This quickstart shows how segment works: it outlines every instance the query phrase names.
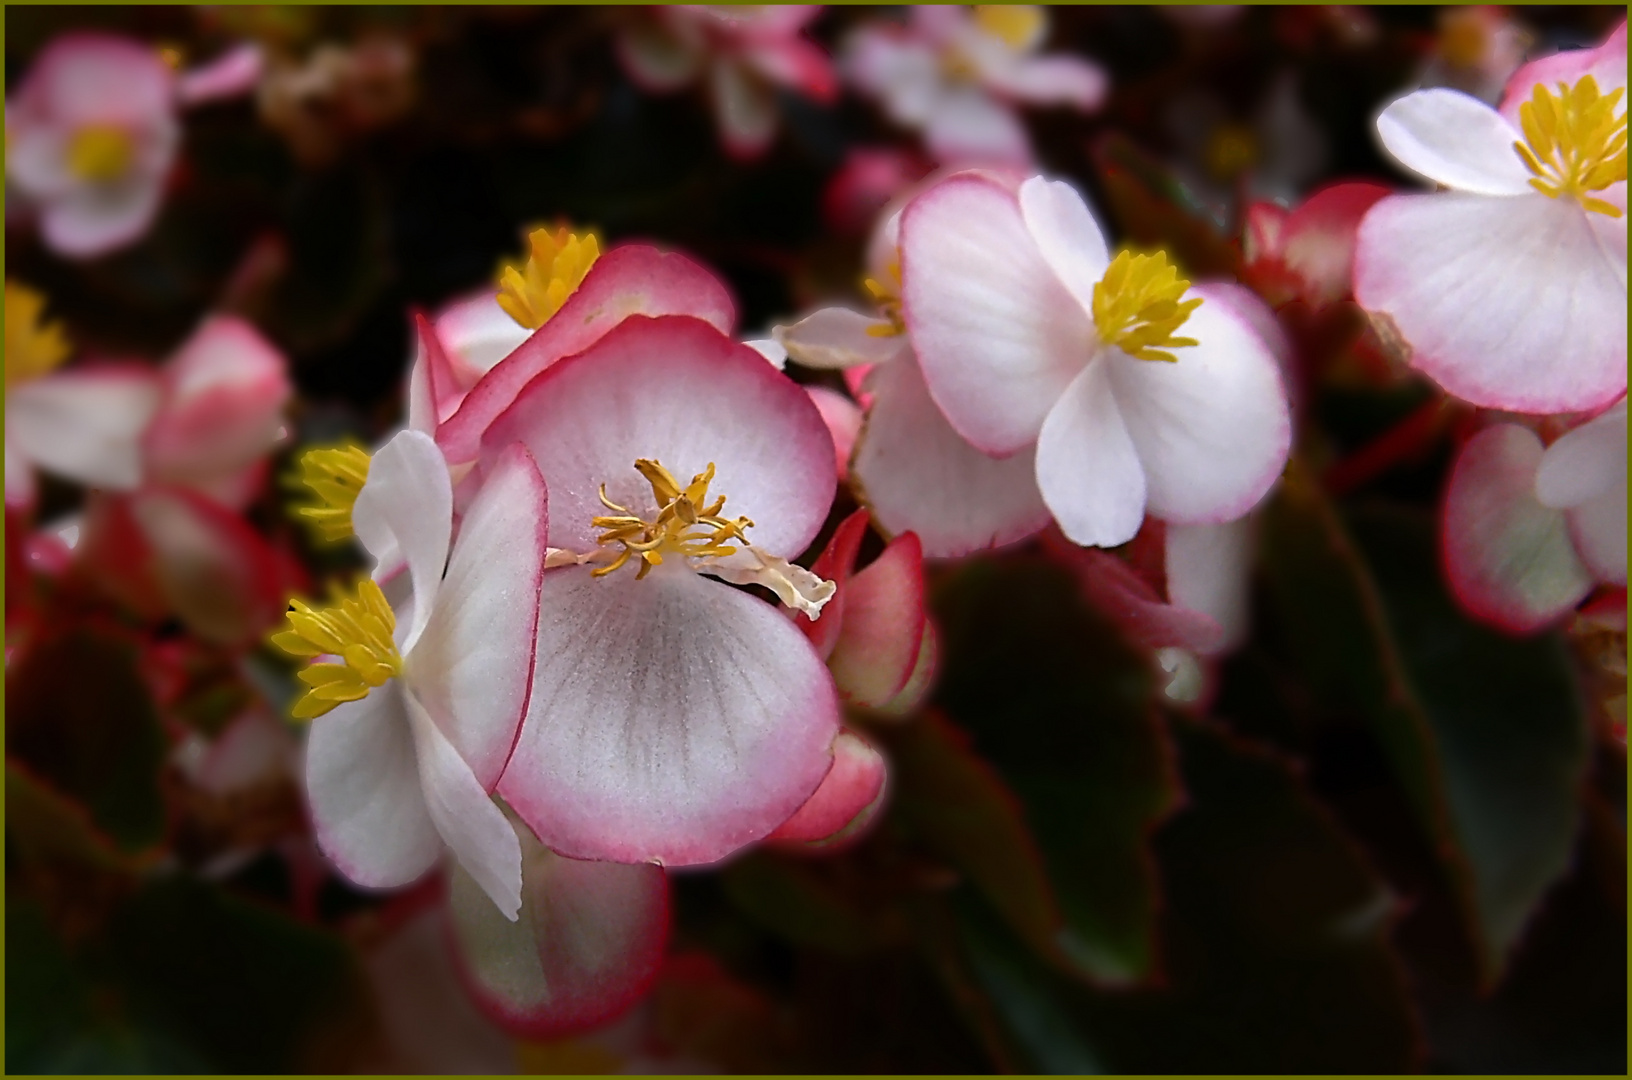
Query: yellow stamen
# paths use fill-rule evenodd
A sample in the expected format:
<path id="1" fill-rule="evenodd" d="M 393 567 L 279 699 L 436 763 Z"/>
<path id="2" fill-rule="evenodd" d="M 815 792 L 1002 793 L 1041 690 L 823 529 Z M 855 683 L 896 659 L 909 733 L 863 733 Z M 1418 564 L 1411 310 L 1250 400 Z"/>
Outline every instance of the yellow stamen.
<path id="1" fill-rule="evenodd" d="M 350 444 L 337 447 L 307 451 L 301 458 L 299 482 L 312 490 L 318 498 L 318 503 L 297 508 L 298 515 L 308 520 L 325 541 L 340 541 L 353 534 L 351 513 L 356 499 L 368 477 L 371 456 L 361 448 Z"/>
<path id="2" fill-rule="evenodd" d="M 661 565 L 665 554 L 696 558 L 727 556 L 739 550 L 731 542 L 747 543 L 744 530 L 754 525 L 746 516 L 728 520 L 720 516 L 726 500 L 723 494 L 708 504 L 708 488 L 716 472 L 712 462 L 685 487 L 658 461 L 638 458 L 633 466 L 650 485 L 654 499 L 661 509 L 651 522 L 609 499 L 602 483 L 598 497 L 604 506 L 616 514 L 592 517 L 592 527 L 604 530 L 597 540 L 597 545 L 621 544 L 623 548 L 614 562 L 591 572 L 597 578 L 614 572 L 635 556 L 642 560 L 637 579 L 644 578 L 652 566 Z"/>
<path id="3" fill-rule="evenodd" d="M 522 271 L 507 265 L 498 278 L 500 289 L 497 300 L 502 309 L 525 328 L 537 329 L 558 311 L 577 288 L 599 256 L 598 240 L 592 232 L 579 237 L 563 226 L 553 233 L 543 228 L 529 232 L 530 257 Z"/>
<path id="4" fill-rule="evenodd" d="M 45 299 L 43 294 L 23 284 L 8 280 L 5 284 L 5 383 L 7 387 L 39 377 L 54 369 L 69 355 L 70 347 L 60 323 L 42 321 Z"/>
<path id="5" fill-rule="evenodd" d="M 134 148 L 131 138 L 125 130 L 115 125 L 91 124 L 77 129 L 68 146 L 67 162 L 70 172 L 79 179 L 94 182 L 106 182 L 120 178 L 130 166 Z"/>
<path id="6" fill-rule="evenodd" d="M 1560 81 L 1557 97 L 1542 84 L 1535 85 L 1531 100 L 1520 105 L 1520 118 L 1526 142 L 1515 142 L 1513 147 L 1533 176 L 1529 183 L 1537 190 L 1553 198 L 1568 197 L 1576 199 L 1585 209 L 1618 218 L 1623 211 L 1609 202 L 1587 195 L 1627 179 L 1627 113 L 1614 111 L 1625 92 L 1620 88 L 1601 96 L 1595 78 L 1589 74 L 1570 87 Z"/>
<path id="7" fill-rule="evenodd" d="M 862 286 L 877 305 L 881 313 L 889 322 L 888 326 L 878 325 L 868 326 L 866 332 L 869 336 L 882 337 L 899 336 L 906 331 L 901 312 L 901 271 L 898 257 L 888 264 L 887 271 L 889 283 L 882 283 L 870 276 L 863 279 Z"/>
<path id="8" fill-rule="evenodd" d="M 1452 8 L 1443 11 L 1440 20 L 1439 50 L 1446 63 L 1456 68 L 1473 68 L 1485 58 L 1491 46 L 1493 35 L 1489 16 L 1476 8 Z"/>
<path id="9" fill-rule="evenodd" d="M 179 71 L 185 59 L 185 51 L 182 45 L 171 42 L 166 42 L 156 45 L 156 51 L 161 61 L 172 71 Z"/>
<path id="10" fill-rule="evenodd" d="M 325 714 L 343 702 L 359 700 L 402 672 L 402 658 L 393 640 L 395 616 L 378 585 L 366 577 L 358 583 L 354 597 L 346 597 L 336 588 L 333 606 L 319 610 L 299 600 L 292 600 L 288 616 L 291 628 L 271 635 L 271 643 L 292 656 L 309 659 L 324 655 L 340 656 L 342 663 L 313 663 L 296 676 L 311 689 L 292 706 L 291 715 L 297 719 L 311 719 Z"/>
<path id="11" fill-rule="evenodd" d="M 1046 30 L 1046 15 L 1040 7 L 1029 5 L 995 5 L 974 7 L 974 20 L 982 31 L 1002 41 L 1015 52 L 1030 50 L 1041 40 Z"/>
<path id="12" fill-rule="evenodd" d="M 1101 340 L 1138 359 L 1176 362 L 1178 358 L 1164 349 L 1198 345 L 1197 340 L 1172 336 L 1202 302 L 1200 298 L 1178 302 L 1190 283 L 1178 277 L 1176 267 L 1168 263 L 1165 252 L 1139 256 L 1125 250 L 1118 254 L 1093 290 L 1092 313 Z"/>

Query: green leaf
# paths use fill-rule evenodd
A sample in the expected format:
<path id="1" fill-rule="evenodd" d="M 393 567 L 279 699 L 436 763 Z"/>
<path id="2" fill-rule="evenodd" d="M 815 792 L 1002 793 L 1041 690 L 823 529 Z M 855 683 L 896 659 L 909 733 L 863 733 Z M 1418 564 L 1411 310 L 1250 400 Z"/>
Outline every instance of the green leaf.
<path id="1" fill-rule="evenodd" d="M 1149 831 L 1174 807 L 1178 794 L 1165 738 L 1152 704 L 1153 680 L 1147 659 L 1125 643 L 1115 629 L 1082 601 L 1071 573 L 1036 555 L 1007 555 L 973 560 L 953 572 L 935 592 L 934 608 L 943 632 L 943 673 L 936 701 L 972 737 L 974 752 L 991 764 L 1017 796 L 1066 923 L 1058 949 L 1080 973 L 1103 982 L 1125 984 L 1151 977 L 1155 971 L 1156 880 L 1147 845 Z M 1034 936 L 1033 900 L 1015 897 L 1000 904 L 1024 935 Z M 976 877 L 994 888 L 990 870 Z"/>
<path id="2" fill-rule="evenodd" d="M 139 672 L 135 645 L 113 632 L 86 627 L 39 639 L 28 646 L 7 673 L 7 751 L 57 791 L 87 808 L 96 827 L 124 851 L 135 851 L 158 842 L 166 824 L 158 778 L 166 743 L 147 688 Z"/>

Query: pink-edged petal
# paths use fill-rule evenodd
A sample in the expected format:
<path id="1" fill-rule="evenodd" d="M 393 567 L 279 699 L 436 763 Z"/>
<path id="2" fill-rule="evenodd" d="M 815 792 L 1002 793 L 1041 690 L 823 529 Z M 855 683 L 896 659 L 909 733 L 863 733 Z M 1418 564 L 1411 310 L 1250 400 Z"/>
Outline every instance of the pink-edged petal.
<path id="1" fill-rule="evenodd" d="M 644 89 L 659 93 L 678 89 L 696 78 L 705 55 L 699 44 L 675 34 L 658 21 L 643 19 L 628 26 L 614 39 L 618 58 L 631 79 Z"/>
<path id="2" fill-rule="evenodd" d="M 1092 546 L 1116 546 L 1134 537 L 1143 521 L 1147 499 L 1147 474 L 1119 407 L 1110 372 L 1112 361 L 1108 356 L 1093 363 L 1072 383 L 1043 424 L 1036 448 L 1036 485 L 1063 532 L 1075 543 Z"/>
<path id="3" fill-rule="evenodd" d="M 1227 652 L 1243 643 L 1249 630 L 1250 612 L 1249 599 L 1254 530 L 1251 517 L 1220 524 L 1168 525 L 1165 530 L 1165 563 L 1168 598 L 1172 604 L 1210 617 L 1222 631 L 1220 639 L 1207 652 Z"/>
<path id="4" fill-rule="evenodd" d="M 437 437 L 450 463 L 458 464 L 475 459 L 484 432 L 531 380 L 561 358 L 581 352 L 630 315 L 688 315 L 710 324 L 723 333 L 731 334 L 736 318 L 733 302 L 726 287 L 708 271 L 682 254 L 661 252 L 649 246 L 631 244 L 614 247 L 599 258 L 561 310 L 478 382 Z"/>
<path id="5" fill-rule="evenodd" d="M 1541 628 L 1575 606 L 1593 587 L 1593 579 L 1573 548 L 1563 512 L 1544 507 L 1534 497 L 1535 474 L 1544 451 L 1538 438 L 1526 428 L 1503 423 L 1480 432 L 1463 447 L 1453 467 L 1443 510 L 1442 550 L 1449 586 L 1462 605 L 1476 616 L 1518 633 Z"/>
<path id="6" fill-rule="evenodd" d="M 1020 209 L 1027 229 L 1045 261 L 1086 312 L 1092 312 L 1093 286 L 1102 279 L 1111 260 L 1103 232 L 1092 216 L 1081 194 L 1066 182 L 1034 177 L 1021 185 L 1018 195 Z"/>
<path id="7" fill-rule="evenodd" d="M 841 632 L 827 661 L 841 696 L 849 702 L 867 707 L 881 706 L 893 700 L 907 684 L 917 664 L 927 621 L 926 597 L 921 545 L 916 535 L 909 532 L 895 538 L 878 558 L 844 584 L 845 602 Z"/>
<path id="8" fill-rule="evenodd" d="M 362 544 L 376 559 L 376 577 L 396 571 L 399 561 L 405 561 L 411 576 L 415 603 L 411 622 L 398 622 L 398 646 L 405 656 L 412 650 L 435 607 L 447 557 L 452 523 L 452 491 L 446 464 L 434 441 L 421 431 L 403 430 L 372 456 L 366 481 L 355 502 L 352 515 L 354 531 Z"/>
<path id="9" fill-rule="evenodd" d="M 1337 183 L 1316 192 L 1287 216 L 1278 251 L 1286 268 L 1298 277 L 1305 299 L 1316 305 L 1328 304 L 1348 296 L 1352 289 L 1352 267 L 1358 227 L 1366 212 L 1391 191 L 1385 186 L 1366 182 Z"/>
<path id="10" fill-rule="evenodd" d="M 871 372 L 868 395 L 873 399 L 851 460 L 851 482 L 882 528 L 891 536 L 911 531 L 920 537 L 926 558 L 949 558 L 1014 542 L 1043 529 L 1050 515 L 1037 486 L 1034 453 L 1029 447 L 1004 459 L 989 458 L 955 431 L 933 402 L 911 352 Z"/>
<path id="11" fill-rule="evenodd" d="M 155 50 L 135 40 L 96 33 L 70 33 L 57 38 L 38 54 L 17 93 L 18 105 L 24 111 L 46 115 L 54 121 L 75 126 L 88 123 L 140 124 L 171 113 L 174 75 Z"/>
<path id="12" fill-rule="evenodd" d="M 1627 408 L 1624 400 L 1601 415 L 1561 436 L 1544 453 L 1536 476 L 1536 496 L 1543 505 L 1558 508 L 1572 507 L 1598 496 L 1613 488 L 1624 488 L 1626 483 L 1627 429 Z"/>
<path id="13" fill-rule="evenodd" d="M 451 385 L 464 392 L 532 335 L 532 331 L 522 326 L 498 305 L 495 292 L 490 286 L 441 308 L 434 320 L 435 333 L 445 348 L 453 378 Z"/>
<path id="14" fill-rule="evenodd" d="M 206 63 L 176 76 L 176 98 L 182 105 L 191 106 L 243 96 L 255 91 L 265 68 L 265 55 L 259 43 L 250 42 L 235 47 Z"/>
<path id="15" fill-rule="evenodd" d="M 1110 619 L 1132 640 L 1151 649 L 1174 647 L 1197 651 L 1215 649 L 1222 639 L 1222 628 L 1208 615 L 1188 608 L 1162 602 L 1153 586 L 1120 557 L 1105 551 L 1078 547 L 1059 541 L 1052 532 L 1044 535 L 1049 553 L 1074 573 L 1088 602 Z"/>
<path id="16" fill-rule="evenodd" d="M 528 446 L 551 487 L 550 546 L 583 553 L 595 550 L 597 533 L 590 520 L 610 512 L 599 502 L 598 489 L 605 483 L 608 499 L 652 520 L 657 512 L 650 487 L 633 466 L 637 458 L 656 459 L 683 482 L 715 465 L 709 497 L 726 496 L 725 516 L 745 515 L 755 523 L 746 539 L 775 556 L 796 558 L 822 526 L 836 486 L 833 445 L 822 417 L 803 389 L 770 366 L 760 355 L 700 321 L 682 317 L 644 318 L 630 317 L 585 352 L 553 366 L 537 378 L 490 429 L 483 443 L 483 459 L 517 440 Z"/>
<path id="17" fill-rule="evenodd" d="M 1039 105 L 1067 104 L 1085 112 L 1096 109 L 1104 100 L 1108 87 L 1108 77 L 1102 68 L 1084 59 L 1068 55 L 1051 55 L 1038 57 L 1020 57 L 1010 63 L 991 66 L 985 73 L 985 82 L 989 88 L 1012 99 Z"/>
<path id="18" fill-rule="evenodd" d="M 43 468 L 86 485 L 117 489 L 134 487 L 141 479 L 140 437 L 160 403 L 161 392 L 155 373 L 143 368 L 121 366 L 60 372 L 7 389 L 5 407 L 6 437 L 23 455 Z"/>
<path id="19" fill-rule="evenodd" d="M 1571 508 L 1566 514 L 1571 537 L 1584 564 L 1601 582 L 1623 585 L 1627 583 L 1627 493 L 1624 482 Z"/>
<path id="20" fill-rule="evenodd" d="M 419 780 L 427 813 L 461 870 L 475 882 L 505 919 L 516 920 L 521 904 L 522 872 L 519 842 L 509 820 L 488 794 L 467 763 L 412 692 L 401 694 L 416 754 Z"/>
<path id="21" fill-rule="evenodd" d="M 806 392 L 817 408 L 833 441 L 838 479 L 842 481 L 847 477 L 848 464 L 862 425 L 862 413 L 860 407 L 848 397 L 825 387 L 811 385 L 805 387 Z"/>
<path id="22" fill-rule="evenodd" d="M 178 483 L 201 484 L 251 467 L 273 447 L 282 424 L 284 406 L 292 392 L 283 355 L 247 322 L 233 316 L 217 315 L 208 317 L 167 364 L 163 374 L 165 399 L 144 438 L 149 471 L 154 478 Z"/>
<path id="23" fill-rule="evenodd" d="M 744 51 L 742 58 L 745 64 L 762 78 L 776 85 L 787 87 L 823 104 L 831 103 L 837 94 L 838 84 L 831 60 L 824 51 L 813 43 L 798 37 L 786 37 L 757 42 Z"/>
<path id="24" fill-rule="evenodd" d="M 1405 167 L 1430 180 L 1460 191 L 1488 195 L 1522 195 L 1534 190 L 1528 185 L 1531 175 L 1514 149 L 1515 142 L 1523 142 L 1523 135 L 1489 105 L 1457 90 L 1433 88 L 1416 91 L 1389 104 L 1376 119 L 1378 135 L 1387 151 Z"/>
<path id="25" fill-rule="evenodd" d="M 752 159 L 764 153 L 774 138 L 779 118 L 774 90 L 757 75 L 735 61 L 719 58 L 710 68 L 709 86 L 721 138 L 728 153 L 740 159 Z"/>
<path id="26" fill-rule="evenodd" d="M 899 334 L 884 332 L 893 329 L 887 320 L 839 307 L 821 308 L 792 325 L 774 327 L 773 336 L 787 351 L 789 357 L 803 366 L 818 369 L 840 369 L 889 361 L 905 347 L 905 339 Z"/>
<path id="27" fill-rule="evenodd" d="M 514 828 L 522 850 L 522 905 L 518 921 L 505 920 L 466 874 L 456 869 L 450 877 L 448 906 L 454 955 L 467 987 L 485 1013 L 512 1034 L 534 1040 L 597 1026 L 613 1018 L 643 996 L 655 978 L 666 950 L 669 918 L 667 876 L 656 866 L 573 860 L 556 855 L 539 844 L 522 825 Z"/>
<path id="28" fill-rule="evenodd" d="M 683 865 L 714 862 L 769 833 L 807 800 L 831 765 L 830 744 L 838 729 L 838 706 L 831 678 L 806 638 L 766 602 L 667 563 L 640 581 L 630 569 L 597 580 L 586 567 L 547 571 L 543 581 L 537 664 L 528 718 L 498 790 L 550 849 L 575 857 Z"/>
<path id="29" fill-rule="evenodd" d="M 390 888 L 413 882 L 436 864 L 444 844 L 427 808 L 420 780 L 420 767 L 401 686 L 394 680 L 357 702 L 344 703 L 312 722 L 306 750 L 306 785 L 315 835 L 320 847 L 351 882 L 367 887 Z"/>
<path id="30" fill-rule="evenodd" d="M 864 816 L 869 820 L 875 815 L 884 798 L 888 768 L 881 752 L 857 731 L 847 728 L 837 735 L 833 744 L 833 767 L 816 791 L 795 814 L 769 835 L 768 839 L 809 843 L 836 839 L 842 833 L 850 835 L 849 828 Z"/>
<path id="31" fill-rule="evenodd" d="M 1580 79 L 1589 74 L 1593 75 L 1601 92 L 1607 93 L 1615 88 L 1627 86 L 1627 25 L 1624 20 L 1602 44 L 1594 48 L 1566 50 L 1525 64 L 1512 75 L 1503 95 L 1500 111 L 1513 125 L 1518 126 L 1520 106 L 1531 98 L 1535 86 L 1542 85 L 1555 92 L 1559 82 L 1572 86 Z"/>
<path id="32" fill-rule="evenodd" d="M 529 453 L 517 444 L 503 453 L 463 517 L 436 606 L 412 651 L 405 655 L 404 676 L 417 698 L 467 763 L 483 790 L 493 789 L 508 759 L 525 711 L 531 679 L 547 533 L 546 487 Z"/>
<path id="33" fill-rule="evenodd" d="M 415 333 L 415 357 L 410 370 L 408 396 L 408 428 L 436 437 L 442 423 L 455 412 L 464 398 L 468 383 L 462 384 L 457 370 L 433 324 L 421 312 L 414 315 Z"/>
<path id="34" fill-rule="evenodd" d="M 924 135 L 925 143 L 932 156 L 947 164 L 1001 164 L 1025 167 L 1032 161 L 1032 149 L 1029 137 L 1013 107 L 997 100 L 978 87 L 966 86 L 949 90 L 936 99 L 926 123 Z"/>
<path id="35" fill-rule="evenodd" d="M 1262 302 L 1240 287 L 1198 285 L 1189 294 L 1204 299 L 1180 331 L 1200 344 L 1176 349 L 1177 363 L 1136 360 L 1117 350 L 1108 350 L 1104 361 L 1123 421 L 1136 448 L 1145 474 L 1150 512 L 1165 521 L 1182 524 L 1216 523 L 1241 517 L 1259 501 L 1285 467 L 1291 439 L 1290 415 L 1278 360 L 1254 327 L 1249 308 Z"/>
<path id="36" fill-rule="evenodd" d="M 901 224 L 904 315 L 931 395 L 956 430 L 982 451 L 1006 456 L 1036 440 L 1045 417 L 1083 365 L 1093 330 L 1087 315 L 1050 268 L 1027 229 L 1016 196 L 993 180 L 979 174 L 960 174 L 935 186 L 907 205 Z"/>
<path id="37" fill-rule="evenodd" d="M 851 81 L 863 92 L 879 99 L 887 115 L 898 124 L 920 126 L 928 122 L 946 88 L 935 51 L 925 43 L 903 34 L 895 27 L 863 26 L 848 40 L 844 58 L 845 67 Z"/>
<path id="38" fill-rule="evenodd" d="M 831 655 L 843 625 L 845 602 L 845 589 L 867 530 L 868 512 L 864 509 L 858 509 L 840 523 L 827 545 L 812 565 L 811 572 L 822 579 L 835 582 L 836 590 L 817 621 L 795 616 L 795 622 L 811 641 L 824 663 Z"/>
<path id="39" fill-rule="evenodd" d="M 40 223 L 42 236 L 51 250 L 68 257 L 93 257 L 134 242 L 145 232 L 156 214 L 163 190 L 163 176 L 133 173 L 119 180 L 104 184 L 78 186 L 53 199 L 42 208 Z"/>
<path id="40" fill-rule="evenodd" d="M 21 197 L 45 202 L 82 183 L 69 166 L 69 148 L 74 133 L 66 127 L 36 123 L 11 123 L 11 111 L 8 106 L 8 135 L 5 164 L 6 168 L 8 202 L 14 191 Z"/>
<path id="41" fill-rule="evenodd" d="M 1619 256 L 1606 249 L 1588 215 L 1574 201 L 1533 195 L 1502 199 L 1456 194 L 1393 196 L 1376 204 L 1361 223 L 1355 262 L 1355 298 L 1368 312 L 1388 317 L 1412 351 L 1410 362 L 1454 395 L 1478 406 L 1538 414 L 1599 409 L 1626 389 L 1626 294 L 1624 245 Z"/>

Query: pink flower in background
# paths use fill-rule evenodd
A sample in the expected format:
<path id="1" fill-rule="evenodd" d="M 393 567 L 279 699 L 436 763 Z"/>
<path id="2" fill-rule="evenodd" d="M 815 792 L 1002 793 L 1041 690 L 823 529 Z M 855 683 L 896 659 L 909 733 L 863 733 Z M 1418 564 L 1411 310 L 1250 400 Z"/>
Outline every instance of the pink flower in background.
<path id="1" fill-rule="evenodd" d="M 1351 295 L 1352 287 L 1351 269 L 1359 224 L 1367 211 L 1391 190 L 1381 184 L 1359 181 L 1337 183 L 1321 188 L 1290 210 L 1268 202 L 1253 203 L 1248 209 L 1243 239 L 1242 278 L 1271 303 L 1277 306 L 1297 299 L 1317 310 Z"/>
<path id="2" fill-rule="evenodd" d="M 876 22 L 857 30 L 845 50 L 845 73 L 859 90 L 876 99 L 894 122 L 923 132 L 926 148 L 942 164 L 1001 164 L 1029 167 L 1033 149 L 1016 110 L 1019 104 L 1067 105 L 1084 112 L 1095 110 L 1107 94 L 1107 75 L 1090 61 L 1066 54 L 1036 55 L 1047 34 L 1047 9 L 1022 4 L 973 8 L 942 6 L 912 7 L 907 25 Z"/>
<path id="3" fill-rule="evenodd" d="M 990 455 L 1014 455 L 1035 447 L 1037 488 L 1066 535 L 1078 544 L 1113 547 L 1133 537 L 1148 512 L 1174 525 L 1221 523 L 1243 516 L 1266 492 L 1285 464 L 1292 430 L 1279 362 L 1257 325 L 1273 318 L 1261 302 L 1237 286 L 1188 285 L 1162 255 L 1110 254 L 1101 230 L 1076 192 L 1067 184 L 1032 177 L 1015 192 L 979 174 L 957 174 L 909 203 L 901 219 L 902 314 L 920 361 L 930 395 L 959 434 Z"/>
<path id="4" fill-rule="evenodd" d="M 1410 362 L 1450 393 L 1478 406 L 1534 413 L 1558 413 L 1600 409 L 1626 389 L 1626 50 L 1624 22 L 1603 46 L 1538 60 L 1515 74 L 1499 111 L 1456 90 L 1420 90 L 1391 103 L 1376 120 L 1381 143 L 1401 164 L 1450 191 L 1392 196 L 1375 205 L 1360 226 L 1354 274 L 1356 300 L 1410 347 Z"/>
<path id="5" fill-rule="evenodd" d="M 810 398 L 757 353 L 696 318 L 627 318 L 588 350 L 555 363 L 531 381 L 483 436 L 479 473 L 492 468 L 496 451 L 518 440 L 530 449 L 551 486 L 551 566 L 544 574 L 531 705 L 499 791 L 547 847 L 565 856 L 678 865 L 713 862 L 776 829 L 806 801 L 830 769 L 839 710 L 831 675 L 808 640 L 769 603 L 703 576 L 766 586 L 785 604 L 816 616 L 834 586 L 787 561 L 807 547 L 824 522 L 835 488 L 834 453 L 827 429 Z"/>
<path id="6" fill-rule="evenodd" d="M 1626 585 L 1626 407 L 1624 399 L 1610 410 L 1565 434 L 1544 449 L 1540 438 L 1529 429 L 1509 422 L 1488 427 L 1463 446 L 1453 468 L 1442 512 L 1442 555 L 1448 579 L 1461 605 L 1477 616 L 1513 632 L 1531 632 L 1554 622 L 1601 584 Z"/>
<path id="7" fill-rule="evenodd" d="M 835 98 L 838 87 L 829 57 L 802 32 L 821 11 L 821 6 L 797 5 L 751 7 L 676 5 L 645 9 L 618 34 L 617 53 L 630 77 L 651 92 L 669 92 L 706 77 L 722 142 L 730 154 L 745 159 L 759 156 L 772 144 L 778 123 L 776 92 L 780 87 L 826 104 Z"/>
<path id="8" fill-rule="evenodd" d="M 136 41 L 99 34 L 77 33 L 58 38 L 38 55 L 7 106 L 7 179 L 38 211 L 42 235 L 50 248 L 67 257 L 93 257 L 132 243 L 146 230 L 156 213 L 180 139 L 173 74 L 155 50 Z"/>
<path id="9" fill-rule="evenodd" d="M 852 148 L 838 170 L 830 178 L 822 195 L 823 217 L 830 227 L 843 233 L 861 233 L 873 222 L 896 195 L 922 179 L 932 171 L 932 165 L 915 152 L 893 147 Z"/>

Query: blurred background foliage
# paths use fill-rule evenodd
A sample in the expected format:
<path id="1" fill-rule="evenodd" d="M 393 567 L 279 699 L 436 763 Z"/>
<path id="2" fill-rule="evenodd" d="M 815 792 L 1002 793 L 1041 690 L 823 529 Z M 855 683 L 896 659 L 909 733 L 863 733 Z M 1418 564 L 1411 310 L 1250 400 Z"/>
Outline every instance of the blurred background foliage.
<path id="1" fill-rule="evenodd" d="M 930 569 L 943 672 L 926 713 L 874 732 L 892 763 L 888 813 L 862 844 L 827 859 L 761 849 L 710 871 L 677 873 L 673 961 L 640 1013 L 658 1041 L 695 1067 L 762 1072 L 1624 1072 L 1626 1064 L 1625 751 L 1605 723 L 1593 641 L 1564 629 L 1517 640 L 1475 624 L 1446 597 L 1433 531 L 1451 445 L 1441 423 L 1412 455 L 1367 476 L 1333 472 L 1431 400 L 1424 382 L 1344 377 L 1380 350 L 1353 306 L 1281 312 L 1307 380 L 1294 463 L 1261 519 L 1252 640 L 1224 663 L 1206 713 L 1172 705 L 1151 665 L 1037 545 Z M 7 275 L 38 286 L 87 351 L 164 356 L 209 309 L 244 313 L 288 354 L 297 389 L 291 446 L 348 433 L 373 441 L 399 424 L 412 309 L 430 309 L 489 280 L 532 222 L 560 220 L 688 251 L 731 283 L 749 332 L 855 286 L 865 231 L 823 218 L 823 190 L 852 147 L 905 142 L 870 105 L 847 95 L 831 108 L 785 96 L 782 132 L 770 155 L 745 165 L 723 155 L 700 94 L 643 95 L 612 57 L 617 8 L 8 7 L 7 88 L 54 35 L 92 26 L 207 56 L 248 37 L 295 63 L 325 41 L 378 49 L 388 60 L 352 107 L 268 120 L 254 99 L 212 104 L 187 115 L 183 157 L 157 224 L 135 247 L 86 264 L 58 260 L 26 233 L 8 234 Z M 92 595 L 66 588 L 46 597 L 38 642 L 6 673 L 6 1063 L 9 1072 L 265 1072 L 370 1068 L 382 1035 L 365 958 L 413 899 L 366 896 L 288 854 L 307 840 L 299 793 L 286 780 L 214 800 L 179 777 L 170 750 L 190 729 L 212 735 L 248 701 L 277 690 L 280 669 L 203 645 Z M 1141 7 L 1051 8 L 1051 47 L 1086 54 L 1110 71 L 1112 96 L 1096 116 L 1037 110 L 1027 118 L 1044 171 L 1076 182 L 1124 240 L 1163 244 L 1195 275 L 1232 276 L 1241 266 L 1239 176 L 1215 169 L 1227 212 L 1220 217 L 1180 174 L 1205 169 L 1163 119 L 1176 100 L 1201 95 L 1239 127 L 1285 71 L 1326 145 L 1306 188 L 1336 177 L 1404 182 L 1379 156 L 1368 127 L 1378 105 L 1411 83 L 1442 26 L 1436 8 L 1256 8 L 1202 33 Z M 1623 8 L 1520 8 L 1536 53 L 1600 41 Z M 607 1071 L 627 1064 L 580 1037 L 518 1048 L 528 1070 Z M 304 546 L 272 485 L 249 516 L 320 572 L 347 557 Z M 871 9 L 827 10 L 812 32 L 830 50 Z M 74 491 L 48 484 L 39 517 L 73 505 Z M 159 693 L 153 652 L 174 646 Z"/>

